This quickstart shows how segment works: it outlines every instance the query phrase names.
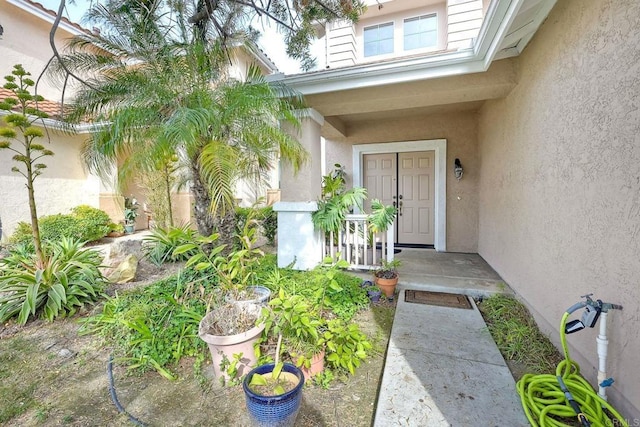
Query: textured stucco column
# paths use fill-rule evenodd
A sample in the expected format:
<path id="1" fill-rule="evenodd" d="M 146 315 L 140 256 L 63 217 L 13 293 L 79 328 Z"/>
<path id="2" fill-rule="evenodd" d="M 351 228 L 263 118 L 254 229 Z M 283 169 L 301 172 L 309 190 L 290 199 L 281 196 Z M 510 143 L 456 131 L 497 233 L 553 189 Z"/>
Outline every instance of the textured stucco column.
<path id="1" fill-rule="evenodd" d="M 324 121 L 323 117 L 314 110 L 309 109 L 301 112 L 301 127 L 297 130 L 290 128 L 286 129 L 299 140 L 309 154 L 309 160 L 295 175 L 290 165 L 282 164 L 282 172 L 280 185 L 281 191 L 281 201 L 273 206 L 278 215 L 278 244 L 277 254 L 279 267 L 284 267 L 293 263 L 293 269 L 305 270 L 313 268 L 322 261 L 322 249 L 320 233 L 314 229 L 311 219 L 311 215 L 317 208 L 316 201 L 321 193 L 321 140 L 320 128 Z"/>
<path id="2" fill-rule="evenodd" d="M 281 165 L 281 180 L 280 184 L 281 194 L 281 201 L 315 201 L 320 196 L 321 192 L 322 179 L 321 172 L 321 127 L 324 122 L 324 118 L 316 111 L 312 109 L 308 109 L 299 112 L 300 125 L 300 129 L 294 129 L 290 126 L 285 126 L 285 131 L 291 134 L 300 142 L 307 152 L 309 156 L 308 162 L 303 165 L 296 175 L 294 174 L 292 166 L 284 162 Z"/>

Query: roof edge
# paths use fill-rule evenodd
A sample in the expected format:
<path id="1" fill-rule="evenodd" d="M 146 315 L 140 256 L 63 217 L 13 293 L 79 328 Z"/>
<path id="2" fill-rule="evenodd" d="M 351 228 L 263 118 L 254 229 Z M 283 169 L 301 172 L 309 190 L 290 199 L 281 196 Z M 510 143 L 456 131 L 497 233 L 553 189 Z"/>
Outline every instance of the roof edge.
<path id="1" fill-rule="evenodd" d="M 483 22 L 476 42 L 472 48 L 429 56 L 406 58 L 371 64 L 361 64 L 349 67 L 292 75 L 276 74 L 269 77 L 269 81 L 280 81 L 306 95 L 391 84 L 473 73 L 486 71 L 497 57 L 500 50 L 501 41 L 506 37 L 509 28 L 525 0 L 495 0 L 490 6 Z M 557 0 L 542 0 L 547 4 L 545 8 L 548 13 Z"/>
<path id="2" fill-rule="evenodd" d="M 57 12 L 46 8 L 39 3 L 28 0 L 6 0 L 6 2 L 52 24 L 56 21 Z M 74 35 L 80 35 L 90 31 L 78 24 L 73 22 L 62 16 L 58 27 Z"/>

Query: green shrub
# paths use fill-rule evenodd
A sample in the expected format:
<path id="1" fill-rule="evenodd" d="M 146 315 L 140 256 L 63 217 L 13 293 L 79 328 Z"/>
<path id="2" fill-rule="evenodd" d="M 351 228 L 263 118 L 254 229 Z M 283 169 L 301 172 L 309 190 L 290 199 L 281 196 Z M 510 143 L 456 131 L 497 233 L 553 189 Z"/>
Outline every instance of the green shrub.
<path id="1" fill-rule="evenodd" d="M 64 237 L 85 242 L 98 240 L 109 233 L 111 221 L 108 215 L 102 210 L 85 205 L 81 205 L 72 209 L 72 214 L 58 214 L 43 216 L 39 219 L 40 236 L 43 241 L 59 241 Z M 32 238 L 32 232 L 30 224 L 21 221 L 11 237 L 11 243 L 22 243 L 29 242 Z"/>
<path id="2" fill-rule="evenodd" d="M 82 231 L 81 235 L 77 237 L 83 241 L 93 241 L 98 240 L 107 235 L 110 231 L 111 219 L 107 213 L 97 208 L 86 205 L 80 205 L 72 209 L 72 214 L 78 222 L 77 225 Z"/>
<path id="3" fill-rule="evenodd" d="M 249 217 L 255 219 L 262 229 L 263 234 L 268 240 L 269 244 L 274 245 L 277 231 L 277 213 L 273 211 L 273 207 L 269 206 L 268 207 L 258 208 L 248 207 L 250 208 L 244 208 L 240 207 L 236 208 L 237 230 L 240 233 Z"/>
<path id="4" fill-rule="evenodd" d="M 101 256 L 95 251 L 82 248 L 82 244 L 63 237 L 59 242 L 49 242 L 45 247 L 45 266 L 37 266 L 33 255 L 20 249 L 10 251 L 9 256 L 0 260 L 0 323 L 17 315 L 17 322 L 24 325 L 30 317 L 40 313 L 46 319 L 52 322 L 55 318 L 74 314 L 77 308 L 87 303 L 94 303 L 100 296 L 105 283 L 104 279 L 98 268 L 101 263 Z"/>
<path id="5" fill-rule="evenodd" d="M 275 244 L 275 239 L 277 232 L 277 212 L 275 212 L 271 206 L 267 206 L 269 207 L 262 208 L 261 211 L 262 224 L 265 236 L 268 240 L 271 245 Z"/>

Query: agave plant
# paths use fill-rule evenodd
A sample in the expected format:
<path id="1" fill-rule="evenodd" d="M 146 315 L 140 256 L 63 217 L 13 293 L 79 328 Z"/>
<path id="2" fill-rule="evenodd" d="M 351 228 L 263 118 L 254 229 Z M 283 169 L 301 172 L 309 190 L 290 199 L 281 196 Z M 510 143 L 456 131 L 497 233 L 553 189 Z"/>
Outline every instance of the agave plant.
<path id="1" fill-rule="evenodd" d="M 101 295 L 106 282 L 98 269 L 102 259 L 97 252 L 83 247 L 82 243 L 63 237 L 60 241 L 48 243 L 45 247 L 44 266 L 39 268 L 34 254 L 18 249 L 11 250 L 9 255 L 0 261 L 0 323 L 17 315 L 18 324 L 25 324 L 30 317 L 40 312 L 45 319 L 51 321 L 57 317 L 63 317 L 74 314 L 78 308 L 87 303 L 93 304 Z"/>
<path id="2" fill-rule="evenodd" d="M 198 252 L 195 250 L 183 252 L 179 255 L 172 253 L 176 248 L 185 244 L 192 243 L 196 238 L 196 233 L 189 223 L 179 227 L 171 227 L 166 229 L 161 227 L 153 228 L 148 236 L 143 239 L 143 250 L 146 256 L 154 265 L 158 266 L 166 262 L 185 261 Z"/>

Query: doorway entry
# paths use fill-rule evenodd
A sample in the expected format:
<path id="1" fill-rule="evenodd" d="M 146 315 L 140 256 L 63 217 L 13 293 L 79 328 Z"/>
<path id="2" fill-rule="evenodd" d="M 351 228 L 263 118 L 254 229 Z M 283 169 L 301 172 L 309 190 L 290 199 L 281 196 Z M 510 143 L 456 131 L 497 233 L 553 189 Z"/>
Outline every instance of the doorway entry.
<path id="1" fill-rule="evenodd" d="M 378 198 L 385 204 L 394 204 L 398 209 L 395 233 L 395 243 L 399 245 L 416 246 L 432 246 L 438 251 L 446 251 L 446 179 L 445 175 L 446 151 L 446 140 L 417 141 L 353 145 L 353 154 L 354 186 L 367 187 L 369 199 Z"/>
<path id="2" fill-rule="evenodd" d="M 415 152 L 365 154 L 363 158 L 363 182 L 368 194 L 368 199 L 379 199 L 386 205 L 392 204 L 398 209 L 394 243 L 398 245 L 423 246 L 433 247 L 435 222 L 434 217 L 435 202 L 434 197 L 435 151 L 421 151 Z M 370 206 L 365 206 L 368 211 Z"/>

